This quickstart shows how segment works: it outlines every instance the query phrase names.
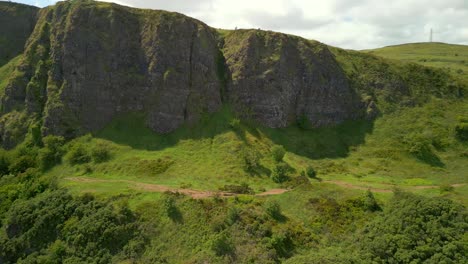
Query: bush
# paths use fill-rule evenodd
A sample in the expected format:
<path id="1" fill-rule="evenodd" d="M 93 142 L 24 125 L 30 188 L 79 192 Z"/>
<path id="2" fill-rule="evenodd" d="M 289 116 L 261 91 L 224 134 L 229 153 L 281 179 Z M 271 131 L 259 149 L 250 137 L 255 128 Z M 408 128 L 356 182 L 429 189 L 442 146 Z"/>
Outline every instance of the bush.
<path id="1" fill-rule="evenodd" d="M 265 211 L 267 214 L 268 215 L 274 219 L 278 219 L 282 218 L 282 214 L 280 205 L 275 201 L 270 201 L 272 200 L 265 202 Z"/>
<path id="2" fill-rule="evenodd" d="M 396 192 L 393 198 L 386 207 L 383 213 L 374 218 L 364 229 L 357 242 L 362 250 L 369 259 L 368 263 L 385 263 L 390 260 L 394 263 L 466 263 L 466 247 L 462 242 L 468 227 L 466 220 L 468 216 L 464 207 L 450 200 L 439 198 L 429 198 L 401 192 Z"/>
<path id="3" fill-rule="evenodd" d="M 16 158 L 8 168 L 9 172 L 17 174 L 18 173 L 22 173 L 26 172 L 29 168 L 33 168 L 36 166 L 36 162 L 35 159 L 30 156 L 18 156 L 20 157 Z"/>
<path id="4" fill-rule="evenodd" d="M 71 165 L 82 164 L 87 163 L 91 161 L 91 157 L 84 145 L 80 143 L 75 143 L 69 150 L 65 158 Z"/>
<path id="5" fill-rule="evenodd" d="M 271 152 L 273 159 L 277 162 L 282 162 L 285 154 L 286 154 L 286 152 L 283 146 L 277 145 L 272 148 Z"/>
<path id="6" fill-rule="evenodd" d="M 247 183 L 243 183 L 240 185 L 223 185 L 225 186 L 219 189 L 222 191 L 239 194 L 254 194 L 254 192 L 252 188 L 251 189 Z"/>
<path id="7" fill-rule="evenodd" d="M 234 247 L 231 240 L 230 239 L 225 233 L 221 233 L 216 235 L 214 239 L 211 240 L 211 246 L 210 244 L 211 250 L 213 250 L 214 251 L 216 255 L 221 256 L 228 255 L 232 254 Z"/>
<path id="8" fill-rule="evenodd" d="M 99 163 L 107 161 L 110 159 L 110 151 L 108 145 L 102 143 L 98 143 L 97 145 L 92 148 L 91 153 L 92 160 L 96 163 Z"/>
<path id="9" fill-rule="evenodd" d="M 316 172 L 312 166 L 308 166 L 306 169 L 306 175 L 310 178 L 315 178 L 316 176 Z"/>
<path id="10" fill-rule="evenodd" d="M 460 122 L 455 128 L 456 135 L 460 140 L 464 141 L 468 141 L 468 123 L 464 122 Z"/>
<path id="11" fill-rule="evenodd" d="M 229 122 L 229 126 L 234 130 L 236 131 L 240 130 L 240 127 L 241 123 L 239 119 L 235 118 L 233 119 Z"/>
<path id="12" fill-rule="evenodd" d="M 281 183 L 287 181 L 288 179 L 287 173 L 289 169 L 287 164 L 283 162 L 281 162 L 276 165 L 272 172 L 271 177 L 272 180 L 277 183 Z"/>
<path id="13" fill-rule="evenodd" d="M 166 213 L 166 214 L 169 218 L 174 219 L 179 215 L 179 212 L 176 206 L 176 204 L 175 200 L 171 195 L 170 197 L 169 195 L 165 197 L 163 203 L 164 209 Z"/>
<path id="14" fill-rule="evenodd" d="M 0 176 L 1 176 L 9 174 L 9 170 L 10 162 L 8 154 L 6 151 L 0 150 Z"/>
<path id="15" fill-rule="evenodd" d="M 48 136 L 43 138 L 44 148 L 40 149 L 38 155 L 38 159 L 39 167 L 44 171 L 51 168 L 57 164 L 61 163 L 61 158 L 64 152 L 63 147 L 65 141 L 63 137 L 52 136 Z"/>
<path id="16" fill-rule="evenodd" d="M 454 187 L 448 184 L 444 185 L 441 185 L 440 187 L 440 191 L 441 193 L 446 192 L 450 192 L 454 190 Z"/>
<path id="17" fill-rule="evenodd" d="M 253 173 L 260 165 L 260 160 L 261 156 L 260 155 L 257 151 L 246 148 L 247 149 L 244 149 L 242 154 L 244 163 L 243 166 L 244 171 L 248 173 Z"/>

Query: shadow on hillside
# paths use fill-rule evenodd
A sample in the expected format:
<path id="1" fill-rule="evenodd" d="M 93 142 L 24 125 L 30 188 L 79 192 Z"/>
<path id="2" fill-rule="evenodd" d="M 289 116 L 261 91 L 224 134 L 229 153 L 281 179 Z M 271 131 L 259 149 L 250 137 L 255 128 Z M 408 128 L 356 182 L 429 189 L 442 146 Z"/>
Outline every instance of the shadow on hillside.
<path id="1" fill-rule="evenodd" d="M 249 145 L 253 143 L 248 141 L 246 133 L 260 140 L 267 138 L 275 144 L 284 146 L 287 151 L 313 159 L 346 157 L 353 146 L 363 144 L 366 134 L 372 133 L 374 122 L 365 120 L 348 121 L 336 126 L 305 130 L 295 126 L 279 129 L 257 127 L 251 122 L 244 123 L 239 127 L 233 128 L 230 123 L 234 117 L 229 110 L 224 109 L 219 112 L 204 117 L 194 126 L 185 125 L 174 132 L 163 135 L 155 133 L 146 127 L 143 114 L 131 114 L 117 118 L 95 136 L 137 149 L 155 151 L 171 147 L 183 140 L 207 140 L 212 139 L 218 135 L 231 131 L 237 135 L 238 139 Z"/>
<path id="2" fill-rule="evenodd" d="M 373 121 L 365 120 L 356 120 L 354 121 L 347 121 L 337 126 L 317 128 L 308 130 L 304 130 L 296 126 L 287 128 L 279 129 L 264 128 L 260 129 L 261 133 L 268 137 L 276 144 L 284 146 L 287 151 L 313 159 L 346 157 L 351 148 L 365 143 L 365 136 L 373 132 Z"/>

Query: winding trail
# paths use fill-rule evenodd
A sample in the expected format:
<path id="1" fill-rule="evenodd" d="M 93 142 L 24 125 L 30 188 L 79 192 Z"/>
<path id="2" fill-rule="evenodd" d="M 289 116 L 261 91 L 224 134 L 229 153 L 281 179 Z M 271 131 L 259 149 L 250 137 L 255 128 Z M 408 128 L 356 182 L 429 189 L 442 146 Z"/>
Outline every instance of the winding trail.
<path id="1" fill-rule="evenodd" d="M 164 185 L 153 184 L 127 180 L 109 180 L 84 177 L 67 177 L 65 180 L 84 183 L 128 183 L 133 189 L 152 192 L 169 192 L 180 193 L 191 197 L 195 199 L 199 199 L 213 197 L 217 196 L 222 197 L 228 197 L 238 195 L 235 193 L 220 191 L 208 191 L 180 188 L 175 188 Z M 379 184 L 388 188 L 389 189 L 371 187 L 360 185 L 352 184 L 348 182 L 336 180 L 323 180 L 322 183 L 334 184 L 349 189 L 368 190 L 379 193 L 391 193 L 397 185 L 387 184 Z M 289 191 L 288 189 L 273 189 L 260 193 L 254 195 L 256 196 L 262 196 L 277 195 L 285 193 Z M 409 186 L 405 187 L 399 186 L 405 190 L 412 190 L 433 189 L 440 188 L 440 186 L 434 185 L 421 185 L 417 186 Z M 460 183 L 450 185 L 455 188 L 458 187 L 465 186 L 465 183 Z"/>
<path id="2" fill-rule="evenodd" d="M 90 183 L 127 183 L 131 185 L 134 189 L 152 192 L 171 192 L 184 194 L 190 196 L 195 199 L 199 199 L 213 197 L 217 196 L 222 197 L 226 197 L 238 195 L 235 193 L 220 191 L 206 191 L 189 189 L 181 188 L 175 188 L 164 185 L 152 184 L 139 182 L 135 181 L 125 180 L 108 180 L 92 178 L 84 177 L 69 177 L 64 179 L 75 182 Z M 273 189 L 260 193 L 254 195 L 258 196 L 276 195 L 284 193 L 290 190 L 287 189 Z"/>

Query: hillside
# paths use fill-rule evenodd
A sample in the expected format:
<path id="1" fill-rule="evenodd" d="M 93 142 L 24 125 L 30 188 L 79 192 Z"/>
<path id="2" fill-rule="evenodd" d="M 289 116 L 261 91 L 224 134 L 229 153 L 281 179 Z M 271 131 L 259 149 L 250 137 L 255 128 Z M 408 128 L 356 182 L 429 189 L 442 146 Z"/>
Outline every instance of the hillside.
<path id="1" fill-rule="evenodd" d="M 415 43 L 392 46 L 371 50 L 366 50 L 366 52 L 387 58 L 394 59 L 406 62 L 414 62 L 422 65 L 446 69 L 454 75 L 464 79 L 466 81 L 468 81 L 468 46 L 464 45 L 458 45 L 433 42 L 435 43 Z"/>
<path id="2" fill-rule="evenodd" d="M 0 69 L 1 106 L 0 139 L 0 263 L 423 263 L 463 263 L 467 257 L 468 206 L 468 122 L 467 81 L 453 70 L 422 66 L 417 59 L 405 60 L 405 51 L 397 49 L 384 55 L 389 47 L 369 52 L 344 50 L 283 33 L 257 30 L 215 30 L 202 22 L 181 14 L 157 10 L 136 9 L 109 3 L 73 0 L 37 10 L 37 19 L 26 40 L 15 42 L 25 49 L 8 51 L 8 59 Z M 0 2 L 0 10 L 10 10 L 18 20 L 30 18 L 29 6 Z M 462 47 L 455 46 L 459 57 L 467 56 Z"/>

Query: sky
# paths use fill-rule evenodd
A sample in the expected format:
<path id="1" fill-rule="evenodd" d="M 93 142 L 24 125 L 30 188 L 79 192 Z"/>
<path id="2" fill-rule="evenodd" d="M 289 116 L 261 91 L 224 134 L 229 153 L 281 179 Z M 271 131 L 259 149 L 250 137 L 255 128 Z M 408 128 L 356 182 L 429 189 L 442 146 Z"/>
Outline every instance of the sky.
<path id="1" fill-rule="evenodd" d="M 118 0 L 113 2 L 124 5 L 141 8 L 160 9 L 179 12 L 198 19 L 213 27 L 226 29 L 243 28 L 257 28 L 283 32 L 317 40 L 330 45 L 350 49 L 368 49 L 404 43 L 428 41 L 431 28 L 433 29 L 433 41 L 468 45 L 468 0 L 233 0 Z M 16 0 L 20 2 L 41 7 L 57 2 L 52 0 Z"/>

